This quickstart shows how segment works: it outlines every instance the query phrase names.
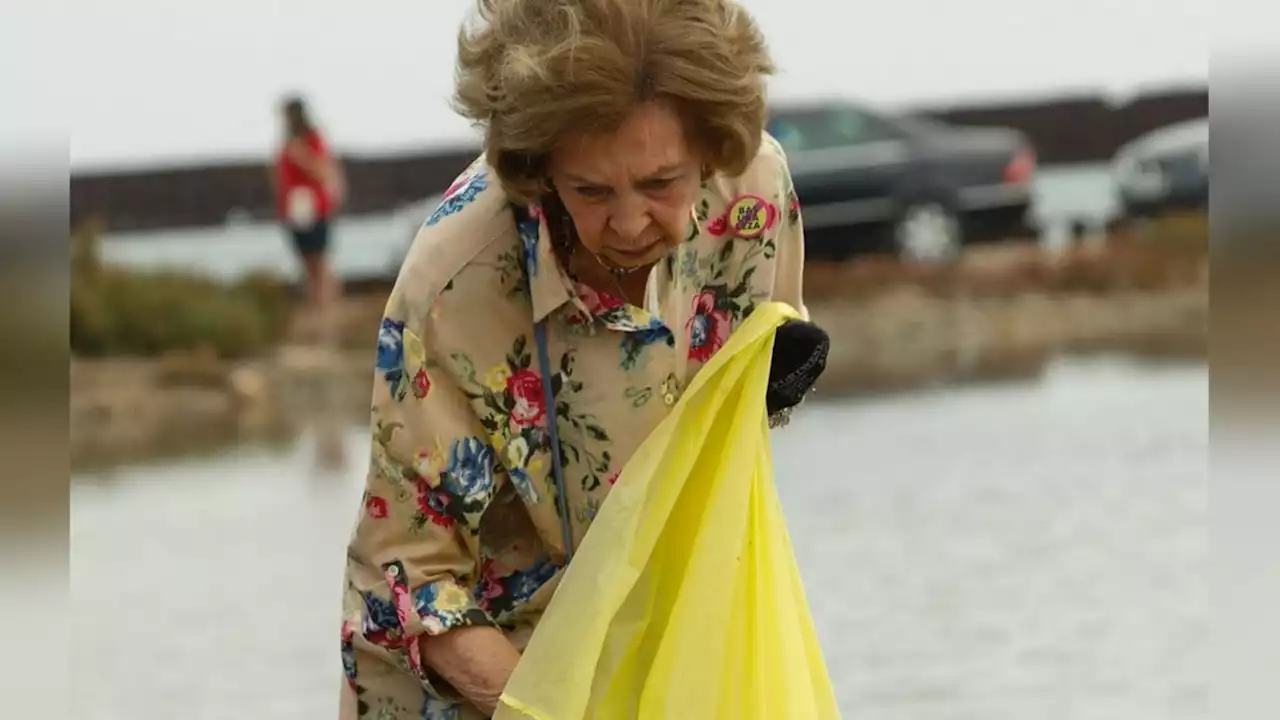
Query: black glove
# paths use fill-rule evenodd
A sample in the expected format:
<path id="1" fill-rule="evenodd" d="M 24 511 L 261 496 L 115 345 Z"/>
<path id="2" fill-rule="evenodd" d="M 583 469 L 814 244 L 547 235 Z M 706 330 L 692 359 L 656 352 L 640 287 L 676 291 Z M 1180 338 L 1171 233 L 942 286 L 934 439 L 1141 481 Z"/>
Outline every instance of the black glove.
<path id="1" fill-rule="evenodd" d="M 767 412 L 771 416 L 780 411 L 797 405 L 812 388 L 825 368 L 829 347 L 829 335 L 814 323 L 797 320 L 790 320 L 780 326 L 776 332 L 766 397 Z"/>

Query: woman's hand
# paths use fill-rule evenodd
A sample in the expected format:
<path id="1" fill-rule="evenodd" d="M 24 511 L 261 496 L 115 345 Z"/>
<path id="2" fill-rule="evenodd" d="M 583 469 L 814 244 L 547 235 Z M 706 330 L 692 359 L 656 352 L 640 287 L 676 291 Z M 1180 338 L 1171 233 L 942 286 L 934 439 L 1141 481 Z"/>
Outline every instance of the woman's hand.
<path id="1" fill-rule="evenodd" d="M 501 630 L 487 626 L 460 627 L 437 636 L 424 636 L 420 641 L 423 660 L 468 701 L 488 717 L 496 711 L 501 694 L 520 658 L 520 653 Z"/>
<path id="2" fill-rule="evenodd" d="M 791 320 L 780 326 L 776 332 L 766 399 L 768 413 L 771 417 L 800 403 L 806 394 L 810 391 L 825 368 L 829 345 L 829 336 L 824 330 L 809 321 Z"/>

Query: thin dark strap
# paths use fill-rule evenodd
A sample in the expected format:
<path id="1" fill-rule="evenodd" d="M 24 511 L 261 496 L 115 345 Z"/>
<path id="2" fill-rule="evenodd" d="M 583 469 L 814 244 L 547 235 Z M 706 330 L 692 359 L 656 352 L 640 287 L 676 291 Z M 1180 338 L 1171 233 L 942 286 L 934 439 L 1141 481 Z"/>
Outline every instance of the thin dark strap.
<path id="1" fill-rule="evenodd" d="M 535 341 L 541 373 L 543 389 L 547 408 L 546 413 L 547 425 L 550 441 L 553 474 L 556 487 L 559 512 L 561 517 L 562 531 L 566 562 L 573 557 L 573 537 L 559 441 L 556 402 L 551 376 L 551 369 L 544 321 L 540 321 L 534 324 Z"/>
<path id="2" fill-rule="evenodd" d="M 558 424 L 555 394 L 552 381 L 552 369 L 549 354 L 545 321 L 534 322 L 534 335 L 546 407 L 546 417 L 552 463 L 553 479 L 556 487 L 558 511 L 561 519 L 562 533 L 566 562 L 573 557 L 573 536 L 558 431 Z M 537 222 L 524 207 L 512 204 L 512 211 L 518 227 L 521 223 Z M 532 288 L 533 273 L 530 267 L 530 255 L 526 253 L 523 265 L 527 285 Z"/>

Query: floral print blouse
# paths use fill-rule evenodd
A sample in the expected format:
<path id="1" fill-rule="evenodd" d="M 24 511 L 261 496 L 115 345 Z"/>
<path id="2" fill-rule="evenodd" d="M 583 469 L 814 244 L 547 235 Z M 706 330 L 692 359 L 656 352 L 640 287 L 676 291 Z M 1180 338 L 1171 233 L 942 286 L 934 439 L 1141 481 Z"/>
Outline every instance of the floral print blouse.
<path id="1" fill-rule="evenodd" d="M 565 566 L 565 551 L 547 427 L 557 422 L 573 542 L 580 542 L 626 461 L 676 402 L 682 390 L 757 304 L 774 298 L 805 312 L 801 297 L 803 238 L 799 209 L 783 150 L 766 134 L 757 158 L 742 177 L 711 177 L 691 211 L 687 239 L 650 272 L 644 308 L 572 281 L 557 263 L 539 207 L 513 208 L 482 158 L 462 174 L 421 229 L 402 268 L 379 328 L 371 427 L 371 457 L 361 511 L 349 545 L 342 643 L 347 686 L 358 697 L 360 717 L 459 717 L 462 710 L 451 688 L 423 666 L 417 637 L 471 625 L 493 625 L 514 634 L 535 624 Z M 536 321 L 545 321 L 551 367 L 539 367 L 533 331 Z M 550 372 L 557 407 L 547 407 L 541 374 Z"/>

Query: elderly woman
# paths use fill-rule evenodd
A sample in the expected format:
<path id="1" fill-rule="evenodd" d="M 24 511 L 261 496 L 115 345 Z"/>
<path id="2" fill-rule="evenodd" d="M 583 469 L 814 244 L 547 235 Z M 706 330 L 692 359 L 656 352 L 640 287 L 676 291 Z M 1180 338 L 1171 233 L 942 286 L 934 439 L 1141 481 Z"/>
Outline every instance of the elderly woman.
<path id="1" fill-rule="evenodd" d="M 454 182 L 413 243 L 381 322 L 372 417 L 372 456 L 361 513 L 350 543 L 343 628 L 344 718 L 466 718 L 489 717 L 570 556 L 629 458 L 744 318 L 763 301 L 783 301 L 802 311 L 803 236 L 796 197 L 781 148 L 766 133 L 765 77 L 773 68 L 761 34 L 744 9 L 729 0 L 481 0 L 479 23 L 460 34 L 456 105 L 486 130 L 485 153 Z M 823 367 L 826 335 L 804 321 L 779 329 L 767 401 L 776 420 L 798 403 Z"/>

